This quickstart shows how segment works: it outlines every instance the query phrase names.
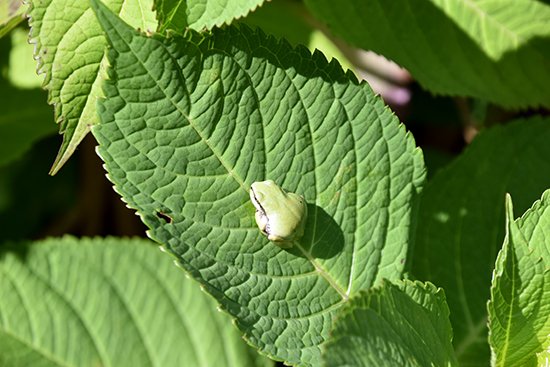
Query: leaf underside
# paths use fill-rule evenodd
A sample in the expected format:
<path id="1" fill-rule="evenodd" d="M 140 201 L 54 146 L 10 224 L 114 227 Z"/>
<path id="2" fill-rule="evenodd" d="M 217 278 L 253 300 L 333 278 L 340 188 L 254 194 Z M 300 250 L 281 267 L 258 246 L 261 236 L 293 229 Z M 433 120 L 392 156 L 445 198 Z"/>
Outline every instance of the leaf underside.
<path id="1" fill-rule="evenodd" d="M 543 106 L 550 107 L 550 24 L 550 5 L 536 0 L 449 1 L 443 0 L 373 0 L 359 1 L 305 0 L 306 4 L 315 16 L 323 22 L 337 35 L 354 45 L 382 54 L 407 69 L 422 86 L 437 94 L 471 96 L 511 108 L 519 108 Z"/>

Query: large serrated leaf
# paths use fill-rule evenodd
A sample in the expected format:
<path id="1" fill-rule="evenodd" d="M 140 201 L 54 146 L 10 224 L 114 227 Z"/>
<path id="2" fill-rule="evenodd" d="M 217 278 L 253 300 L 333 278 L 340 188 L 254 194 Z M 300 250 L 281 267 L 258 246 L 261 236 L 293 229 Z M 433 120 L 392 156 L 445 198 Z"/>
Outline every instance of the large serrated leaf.
<path id="1" fill-rule="evenodd" d="M 39 73 L 45 73 L 44 86 L 49 91 L 49 102 L 55 106 L 55 119 L 60 125 L 60 132 L 63 136 L 63 142 L 50 173 L 55 174 L 70 157 L 92 126 L 97 123 L 96 101 L 101 94 L 100 82 L 102 78 L 100 69 L 105 41 L 100 28 L 87 1 L 75 0 L 42 0 L 32 2 L 32 7 L 30 12 L 31 42 L 36 43 L 35 55 L 39 61 Z M 116 9 L 120 16 L 134 26 L 146 30 L 156 30 L 155 15 L 152 10 L 153 0 L 113 0 L 108 2 L 111 9 Z"/>
<path id="2" fill-rule="evenodd" d="M 550 239 L 547 232 L 550 224 L 550 191 L 546 191 L 540 200 L 520 218 L 514 221 L 511 198 L 507 196 L 507 208 L 506 212 L 507 232 L 503 247 L 498 256 L 491 287 L 491 299 L 488 304 L 489 320 L 489 338 L 492 354 L 492 367 L 517 366 L 537 366 L 545 358 L 548 363 L 550 324 Z"/>
<path id="3" fill-rule="evenodd" d="M 225 24 L 229 24 L 234 20 L 244 16 L 263 4 L 265 0 L 155 0 L 155 7 L 158 13 L 159 21 L 160 25 L 159 30 L 164 31 L 168 29 L 181 33 L 187 28 L 193 29 L 199 31 L 205 29 L 211 29 L 215 26 L 221 26 Z"/>
<path id="4" fill-rule="evenodd" d="M 514 196 L 517 208 L 522 211 L 528 208 L 550 184 L 550 162 L 547 158 L 550 154 L 550 119 L 533 118 L 515 122 L 481 132 L 474 140 L 469 148 L 452 164 L 436 174 L 423 192 L 420 207 L 416 242 L 413 264 L 413 272 L 416 277 L 434 282 L 446 290 L 454 333 L 454 343 L 460 364 L 471 366 L 487 366 L 489 358 L 489 348 L 487 342 L 487 316 L 485 304 L 489 297 L 490 281 L 496 255 L 504 237 L 504 196 L 508 191 Z"/>
<path id="5" fill-rule="evenodd" d="M 412 203 L 424 178 L 422 155 L 404 128 L 366 84 L 359 84 L 351 74 L 345 75 L 337 63 L 327 63 L 320 53 L 312 55 L 304 48 L 293 49 L 289 45 L 244 27 L 230 27 L 203 35 L 192 32 L 168 39 L 158 35 L 149 37 L 133 30 L 98 2 L 92 1 L 109 40 L 109 78 L 104 87 L 106 97 L 99 106 L 102 123 L 92 130 L 100 145 L 98 149 L 116 189 L 151 229 L 149 234 L 177 257 L 183 267 L 205 287 L 235 319 L 248 340 L 269 355 L 292 364 L 317 365 L 320 361 L 320 345 L 326 340 L 334 314 L 350 296 L 386 278 L 397 279 L 402 273 L 409 239 Z M 270 178 L 286 189 L 304 195 L 309 205 L 306 235 L 293 249 L 286 251 L 269 242 L 260 233 L 254 221 L 254 208 L 249 199 L 250 183 Z"/>
<path id="6" fill-rule="evenodd" d="M 119 367 L 152 366 L 164 367 L 179 366 L 252 366 L 267 365 L 244 342 L 229 318 L 216 310 L 214 300 L 203 292 L 193 280 L 182 278 L 182 272 L 172 264 L 171 259 L 150 242 L 145 240 L 97 239 L 78 239 L 68 237 L 1 248 L 0 258 L 0 366 L 13 367 L 58 366 L 115 366 Z"/>
<path id="7" fill-rule="evenodd" d="M 449 320 L 449 310 L 442 290 L 429 283 L 403 281 L 395 285 L 385 281 L 382 286 L 361 293 L 350 301 L 342 311 L 331 333 L 331 338 L 325 347 L 324 356 L 326 366 L 363 366 L 392 367 L 457 366 L 452 346 L 452 332 Z"/>
<path id="8" fill-rule="evenodd" d="M 305 0 L 313 13 L 338 35 L 355 45 L 383 54 L 408 69 L 423 86 L 435 93 L 472 96 L 513 108 L 532 106 L 550 106 L 550 22 L 550 5 L 534 0 L 447 1 L 443 0 L 369 0 L 365 1 L 345 0 L 336 2 L 329 0 Z"/>

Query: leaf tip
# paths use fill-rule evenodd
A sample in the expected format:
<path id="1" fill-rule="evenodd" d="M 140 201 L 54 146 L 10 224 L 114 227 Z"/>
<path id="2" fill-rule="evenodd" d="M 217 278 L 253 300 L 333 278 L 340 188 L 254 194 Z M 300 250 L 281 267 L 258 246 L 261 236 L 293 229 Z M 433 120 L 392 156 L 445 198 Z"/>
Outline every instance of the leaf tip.
<path id="1" fill-rule="evenodd" d="M 505 227 L 509 228 L 510 223 L 514 222 L 513 205 L 511 196 L 508 192 L 505 195 L 505 210 L 506 220 L 507 226 Z"/>

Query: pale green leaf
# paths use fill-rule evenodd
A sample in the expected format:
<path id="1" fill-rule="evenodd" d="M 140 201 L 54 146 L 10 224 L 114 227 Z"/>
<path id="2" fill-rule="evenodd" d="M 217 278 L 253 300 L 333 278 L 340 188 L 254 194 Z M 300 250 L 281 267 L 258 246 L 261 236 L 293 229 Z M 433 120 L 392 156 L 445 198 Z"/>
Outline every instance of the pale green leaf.
<path id="1" fill-rule="evenodd" d="M 426 88 L 439 94 L 472 96 L 512 108 L 540 105 L 550 107 L 550 24 L 550 5 L 536 0 L 486 0 L 482 1 L 464 0 L 451 1 L 443 0 L 373 0 L 359 1 L 306 0 L 307 7 L 335 33 L 349 42 L 365 49 L 377 52 L 395 61 L 410 71 L 415 78 Z"/>
<path id="2" fill-rule="evenodd" d="M 550 191 L 545 191 L 541 200 L 536 202 L 521 218 L 514 220 L 511 197 L 507 195 L 506 226 L 507 231 L 503 247 L 498 256 L 491 286 L 491 298 L 488 304 L 489 318 L 489 338 L 492 354 L 492 366 L 497 367 L 514 366 L 518 367 L 544 365 L 537 363 L 549 356 L 542 357 L 547 351 L 550 332 L 550 237 L 548 231 L 550 227 Z"/>
<path id="3" fill-rule="evenodd" d="M 105 97 L 99 108 L 102 122 L 92 130 L 99 143 L 98 149 L 116 189 L 151 229 L 149 234 L 178 258 L 182 266 L 206 288 L 235 319 L 248 340 L 269 355 L 292 364 L 319 365 L 321 344 L 326 340 L 335 313 L 351 295 L 386 278 L 395 279 L 401 277 L 410 238 L 413 198 L 417 195 L 425 173 L 421 152 L 405 129 L 365 83 L 358 83 L 351 74 L 344 74 L 336 62 L 328 63 L 320 53 L 312 54 L 303 47 L 297 49 L 245 27 L 229 27 L 202 35 L 190 31 L 183 37 L 146 36 L 135 31 L 94 0 L 99 18 L 109 38 L 109 78 L 104 86 Z M 251 183 L 271 178 L 287 190 L 304 195 L 309 205 L 306 235 L 290 250 L 284 250 L 267 240 L 256 227 L 249 189 Z"/>
<path id="4" fill-rule="evenodd" d="M 412 271 L 418 279 L 429 280 L 445 289 L 451 314 L 456 352 L 461 366 L 487 366 L 489 359 L 489 347 L 487 341 L 487 320 L 486 303 L 489 296 L 491 277 L 495 259 L 504 237 L 504 197 L 507 192 L 512 193 L 518 209 L 524 212 L 550 185 L 550 144 L 550 119 L 533 118 L 482 131 L 458 159 L 437 173 L 424 190 L 420 205 L 417 234 Z"/>
<path id="5" fill-rule="evenodd" d="M 22 22 L 24 18 L 23 15 L 27 7 L 23 5 L 23 0 L 2 0 L 0 3 L 0 37 L 2 37 L 8 33 L 21 22 Z"/>
<path id="6" fill-rule="evenodd" d="M 491 59 L 498 60 L 507 52 L 515 51 L 537 37 L 550 37 L 550 29 L 547 24 L 550 16 L 550 7 L 546 6 L 538 1 L 528 0 L 489 0 L 479 1 L 463 0 L 451 2 L 444 0 L 432 0 L 433 4 L 439 8 L 476 42 L 479 46 Z"/>
<path id="7" fill-rule="evenodd" d="M 255 353 L 244 342 L 228 316 L 216 310 L 215 301 L 201 290 L 196 282 L 185 278 L 183 272 L 173 265 L 170 256 L 161 253 L 156 245 L 147 240 L 93 239 L 78 239 L 66 237 L 2 248 L 0 255 L 0 364 L 7 367 L 52 366 L 74 367 L 117 366 L 156 366 L 160 367 L 183 366 L 257 366 Z"/>
<path id="8" fill-rule="evenodd" d="M 543 344 L 544 348 L 541 352 L 537 353 L 537 365 L 543 367 L 550 366 L 550 335 L 549 335 L 545 343 Z"/>
<path id="9" fill-rule="evenodd" d="M 381 286 L 359 294 L 346 305 L 339 316 L 331 333 L 331 338 L 324 348 L 325 366 L 359 366 L 395 367 L 457 366 L 452 346 L 452 332 L 449 320 L 449 311 L 443 290 L 429 283 L 402 281 L 395 285 L 385 281 Z"/>
<path id="10" fill-rule="evenodd" d="M 33 46 L 28 43 L 28 30 L 21 28 L 16 28 L 11 33 L 11 41 L 12 45 L 9 56 L 9 66 L 7 74 L 7 77 L 13 86 L 26 89 L 39 88 L 42 84 L 42 78 L 36 74 L 36 63 L 33 59 Z M 46 104 L 45 100 L 41 103 Z M 50 116 L 54 116 L 51 112 Z"/>
<path id="11" fill-rule="evenodd" d="M 244 16 L 263 4 L 265 0 L 155 0 L 155 9 L 157 10 L 160 25 L 159 30 L 164 31 L 168 29 L 181 33 L 188 28 L 200 31 L 206 29 L 211 29 L 216 26 L 221 26 L 225 24 L 229 24 L 234 20 Z"/>
<path id="12" fill-rule="evenodd" d="M 31 37 L 32 42 L 36 43 L 35 56 L 39 58 L 39 73 L 45 73 L 44 87 L 49 91 L 49 102 L 55 106 L 55 119 L 60 125 L 60 131 L 63 135 L 63 142 L 50 173 L 55 174 L 73 153 L 83 138 L 97 122 L 96 102 L 101 93 L 100 83 L 102 78 L 100 67 L 103 57 L 105 41 L 100 28 L 87 1 L 44 0 L 42 1 L 33 1 L 30 13 Z M 152 10 L 153 0 L 114 0 L 108 2 L 110 7 L 133 26 L 152 31 L 156 29 L 155 15 Z"/>

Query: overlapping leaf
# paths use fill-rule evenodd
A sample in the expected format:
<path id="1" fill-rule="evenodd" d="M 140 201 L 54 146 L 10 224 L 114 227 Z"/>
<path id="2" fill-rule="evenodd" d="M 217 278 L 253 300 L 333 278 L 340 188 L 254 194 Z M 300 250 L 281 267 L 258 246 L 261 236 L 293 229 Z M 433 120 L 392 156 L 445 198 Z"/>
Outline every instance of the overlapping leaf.
<path id="1" fill-rule="evenodd" d="M 105 41 L 100 28 L 87 1 L 46 0 L 42 1 L 33 1 L 30 13 L 31 36 L 32 42 L 36 43 L 36 56 L 40 61 L 39 72 L 45 73 L 44 87 L 49 91 L 49 102 L 55 106 L 55 119 L 60 125 L 60 131 L 63 135 L 63 142 L 52 168 L 52 174 L 58 171 L 69 158 L 80 142 L 89 131 L 91 126 L 97 123 L 96 101 L 100 94 L 100 65 L 102 61 Z M 120 16 L 134 26 L 144 30 L 154 31 L 156 27 L 155 15 L 152 10 L 153 0 L 114 0 L 109 2 L 111 8 L 116 10 Z"/>
<path id="2" fill-rule="evenodd" d="M 464 153 L 454 163 L 436 174 L 424 191 L 420 206 L 417 236 L 413 264 L 413 272 L 417 278 L 432 281 L 445 289 L 451 313 L 451 320 L 454 332 L 454 342 L 459 363 L 471 366 L 486 366 L 489 359 L 489 348 L 487 342 L 487 316 L 485 304 L 488 299 L 492 272 L 496 255 L 504 237 L 504 197 L 507 192 L 512 194 L 520 211 L 527 209 L 550 184 L 550 162 L 547 158 L 550 154 L 550 120 L 540 118 L 533 118 L 526 120 L 520 120 L 502 127 L 495 127 L 481 133 Z"/>
<path id="3" fill-rule="evenodd" d="M 546 191 L 541 200 L 536 202 L 521 218 L 514 220 L 511 198 L 507 196 L 507 209 L 506 213 L 507 233 L 502 250 L 498 256 L 491 288 L 491 300 L 488 305 L 489 315 L 489 337 L 492 353 L 492 366 L 535 366 L 548 357 L 547 353 L 550 349 L 550 238 L 547 231 L 550 226 L 550 191 Z"/>
<path id="4" fill-rule="evenodd" d="M 422 155 L 398 121 L 366 84 L 360 84 L 350 75 L 344 74 L 336 62 L 329 63 L 318 53 L 312 55 L 304 48 L 293 49 L 287 44 L 248 29 L 229 27 L 203 36 L 190 31 L 183 37 L 168 38 L 143 35 L 130 28 L 95 0 L 98 16 L 109 40 L 109 79 L 104 86 L 105 98 L 100 105 L 101 124 L 92 130 L 100 145 L 98 150 L 116 189 L 151 229 L 149 234 L 176 256 L 183 267 L 205 287 L 236 320 L 248 339 L 265 353 L 293 364 L 316 365 L 320 362 L 320 346 L 326 339 L 335 313 L 350 296 L 384 278 L 396 279 L 400 276 L 404 265 L 410 231 L 412 203 L 424 178 Z M 254 222 L 254 208 L 248 194 L 250 183 L 271 178 L 287 190 L 303 194 L 309 204 L 306 235 L 293 249 L 286 251 L 267 241 Z"/>
<path id="5" fill-rule="evenodd" d="M 196 30 L 211 29 L 215 26 L 220 26 L 225 24 L 229 24 L 234 20 L 242 17 L 263 4 L 265 0 L 155 0 L 155 7 L 158 13 L 160 26 L 160 30 L 171 29 L 181 34 L 187 27 Z"/>
<path id="6" fill-rule="evenodd" d="M 550 5 L 536 0 L 491 0 L 487 1 L 403 0 L 390 1 L 382 0 L 354 1 L 306 0 L 306 4 L 318 18 L 324 22 L 338 35 L 357 46 L 383 54 L 408 69 L 423 86 L 436 93 L 473 96 L 509 107 L 550 106 L 550 22 Z"/>
<path id="7" fill-rule="evenodd" d="M 325 347 L 324 357 L 326 366 L 355 366 L 401 367 L 452 366 L 457 365 L 452 346 L 452 329 L 448 318 L 449 312 L 443 291 L 428 283 L 404 281 L 395 285 L 385 281 L 382 286 L 359 294 L 344 308 L 331 333 L 332 337 Z"/>
<path id="8" fill-rule="evenodd" d="M 216 310 L 214 300 L 200 290 L 195 282 L 182 276 L 182 271 L 173 266 L 170 256 L 162 254 L 154 244 L 146 240 L 94 239 L 79 240 L 69 237 L 28 244 L 18 244 L 12 248 L 3 247 L 0 256 L 0 352 L 0 366 L 118 366 L 251 366 L 267 365 L 244 342 L 229 318 Z"/>

